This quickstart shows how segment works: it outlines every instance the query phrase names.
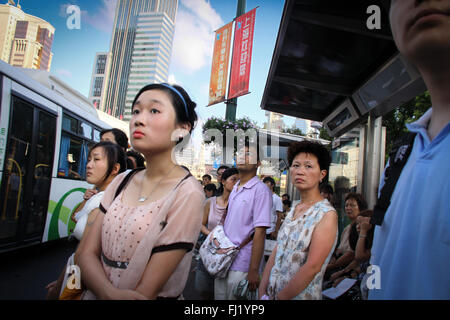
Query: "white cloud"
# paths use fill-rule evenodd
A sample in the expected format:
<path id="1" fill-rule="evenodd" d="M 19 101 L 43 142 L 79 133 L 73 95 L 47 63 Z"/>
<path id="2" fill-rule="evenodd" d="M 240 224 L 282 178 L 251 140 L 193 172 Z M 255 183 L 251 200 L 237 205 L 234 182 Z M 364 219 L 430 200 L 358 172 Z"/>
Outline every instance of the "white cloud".
<path id="1" fill-rule="evenodd" d="M 93 27 L 101 31 L 108 32 L 112 32 L 114 22 L 116 5 L 117 5 L 117 0 L 101 0 L 102 4 L 99 11 L 92 15 L 86 12 L 82 12 L 82 16 L 86 21 L 89 24 Z M 83 17 L 83 13 L 86 15 Z"/>
<path id="2" fill-rule="evenodd" d="M 215 11 L 207 1 L 203 0 L 182 0 L 177 14 L 174 38 L 172 60 L 175 68 L 182 70 L 187 73 L 192 73 L 211 63 L 214 41 L 214 31 L 225 24 L 219 14 Z"/>
<path id="3" fill-rule="evenodd" d="M 72 74 L 69 70 L 65 69 L 57 69 L 56 72 L 56 74 L 64 78 L 72 78 Z"/>

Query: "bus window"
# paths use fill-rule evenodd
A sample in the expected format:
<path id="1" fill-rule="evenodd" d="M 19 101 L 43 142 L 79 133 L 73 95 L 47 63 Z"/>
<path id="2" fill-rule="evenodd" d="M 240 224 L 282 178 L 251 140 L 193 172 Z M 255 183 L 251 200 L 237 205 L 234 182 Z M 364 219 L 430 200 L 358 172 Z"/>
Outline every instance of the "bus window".
<path id="1" fill-rule="evenodd" d="M 78 120 L 71 117 L 65 114 L 64 113 L 63 120 L 63 124 L 62 122 L 63 128 L 64 130 L 77 134 L 78 134 Z"/>
<path id="2" fill-rule="evenodd" d="M 94 134 L 93 139 L 95 142 L 100 142 L 100 131 L 95 129 L 93 130 Z"/>
<path id="3" fill-rule="evenodd" d="M 88 124 L 84 122 L 82 122 L 80 123 L 81 129 L 81 133 L 85 138 L 92 139 L 92 133 L 93 127 Z"/>
<path id="4" fill-rule="evenodd" d="M 79 138 L 66 135 L 67 134 L 63 134 L 61 140 L 60 158 L 59 162 L 58 173 L 58 177 L 66 177 L 71 179 L 84 180 L 85 178 L 85 169 L 87 162 L 88 150 L 88 146 L 87 142 Z"/>

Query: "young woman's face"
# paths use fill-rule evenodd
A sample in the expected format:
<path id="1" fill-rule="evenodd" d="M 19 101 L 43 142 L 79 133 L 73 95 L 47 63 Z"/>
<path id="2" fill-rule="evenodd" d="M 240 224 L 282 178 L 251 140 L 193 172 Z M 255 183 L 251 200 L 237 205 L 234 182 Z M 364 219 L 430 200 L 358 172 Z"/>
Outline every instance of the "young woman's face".
<path id="1" fill-rule="evenodd" d="M 91 151 L 88 157 L 88 161 L 86 167 L 86 181 L 89 183 L 94 185 L 98 187 L 103 183 L 106 174 L 108 170 L 108 161 L 105 153 L 102 147 L 97 147 Z"/>
<path id="2" fill-rule="evenodd" d="M 224 186 L 224 188 L 230 192 L 232 191 L 234 186 L 237 182 L 239 178 L 238 174 L 236 174 L 229 176 L 226 180 L 222 180 L 222 182 Z"/>
<path id="3" fill-rule="evenodd" d="M 358 216 L 360 212 L 360 210 L 358 204 L 356 200 L 352 198 L 349 198 L 345 203 L 345 211 L 350 220 L 355 220 Z"/>
<path id="4" fill-rule="evenodd" d="M 176 124 L 176 115 L 174 107 L 168 94 L 161 90 L 153 89 L 142 93 L 133 106 L 132 113 L 132 117 L 130 121 L 130 130 L 131 142 L 135 150 L 145 154 L 149 152 L 157 152 L 171 148 L 175 145 L 176 141 L 172 141 L 172 135 L 176 129 L 183 127 Z"/>
<path id="5" fill-rule="evenodd" d="M 294 159 L 290 168 L 291 179 L 293 183 L 298 190 L 308 190 L 314 188 L 318 188 L 320 182 L 326 175 L 326 170 L 321 170 L 316 156 L 308 153 L 299 153 Z"/>

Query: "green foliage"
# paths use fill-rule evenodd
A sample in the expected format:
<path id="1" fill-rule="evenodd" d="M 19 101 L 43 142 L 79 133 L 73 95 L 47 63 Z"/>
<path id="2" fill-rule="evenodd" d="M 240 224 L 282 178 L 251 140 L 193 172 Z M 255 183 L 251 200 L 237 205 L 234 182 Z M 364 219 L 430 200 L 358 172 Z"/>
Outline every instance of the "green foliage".
<path id="1" fill-rule="evenodd" d="M 256 123 L 251 120 L 247 117 L 240 118 L 233 122 L 222 118 L 215 117 L 211 117 L 204 123 L 203 128 L 203 133 L 210 129 L 216 129 L 222 132 L 223 136 L 227 135 L 226 134 L 226 129 L 231 129 L 235 130 L 242 129 L 244 132 L 249 129 L 258 129 Z"/>
<path id="2" fill-rule="evenodd" d="M 332 141 L 332 139 L 329 135 L 327 130 L 323 127 L 319 129 L 319 138 L 322 139 L 330 141 Z"/>
<path id="3" fill-rule="evenodd" d="M 302 129 L 296 128 L 285 128 L 284 130 L 283 128 L 283 133 L 286 133 L 296 135 L 305 136 L 305 134 L 300 130 Z"/>
<path id="4" fill-rule="evenodd" d="M 393 143 L 404 133 L 408 131 L 405 124 L 417 121 L 431 106 L 431 100 L 429 92 L 425 90 L 425 92 L 417 96 L 413 99 L 407 102 L 398 108 L 383 116 L 383 126 L 386 126 L 386 162 Z"/>

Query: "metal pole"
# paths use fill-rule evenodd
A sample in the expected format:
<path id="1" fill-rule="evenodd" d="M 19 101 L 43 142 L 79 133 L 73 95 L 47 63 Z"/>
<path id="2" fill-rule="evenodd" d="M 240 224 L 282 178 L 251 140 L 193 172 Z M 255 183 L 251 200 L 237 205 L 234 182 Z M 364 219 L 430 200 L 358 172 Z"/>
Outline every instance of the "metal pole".
<path id="1" fill-rule="evenodd" d="M 226 114 L 225 116 L 226 120 L 231 121 L 235 121 L 236 119 L 237 99 L 238 98 L 232 98 L 234 99 L 227 100 L 226 103 Z M 246 9 L 246 0 L 238 0 L 237 6 L 236 17 L 236 18 L 244 14 Z"/>

